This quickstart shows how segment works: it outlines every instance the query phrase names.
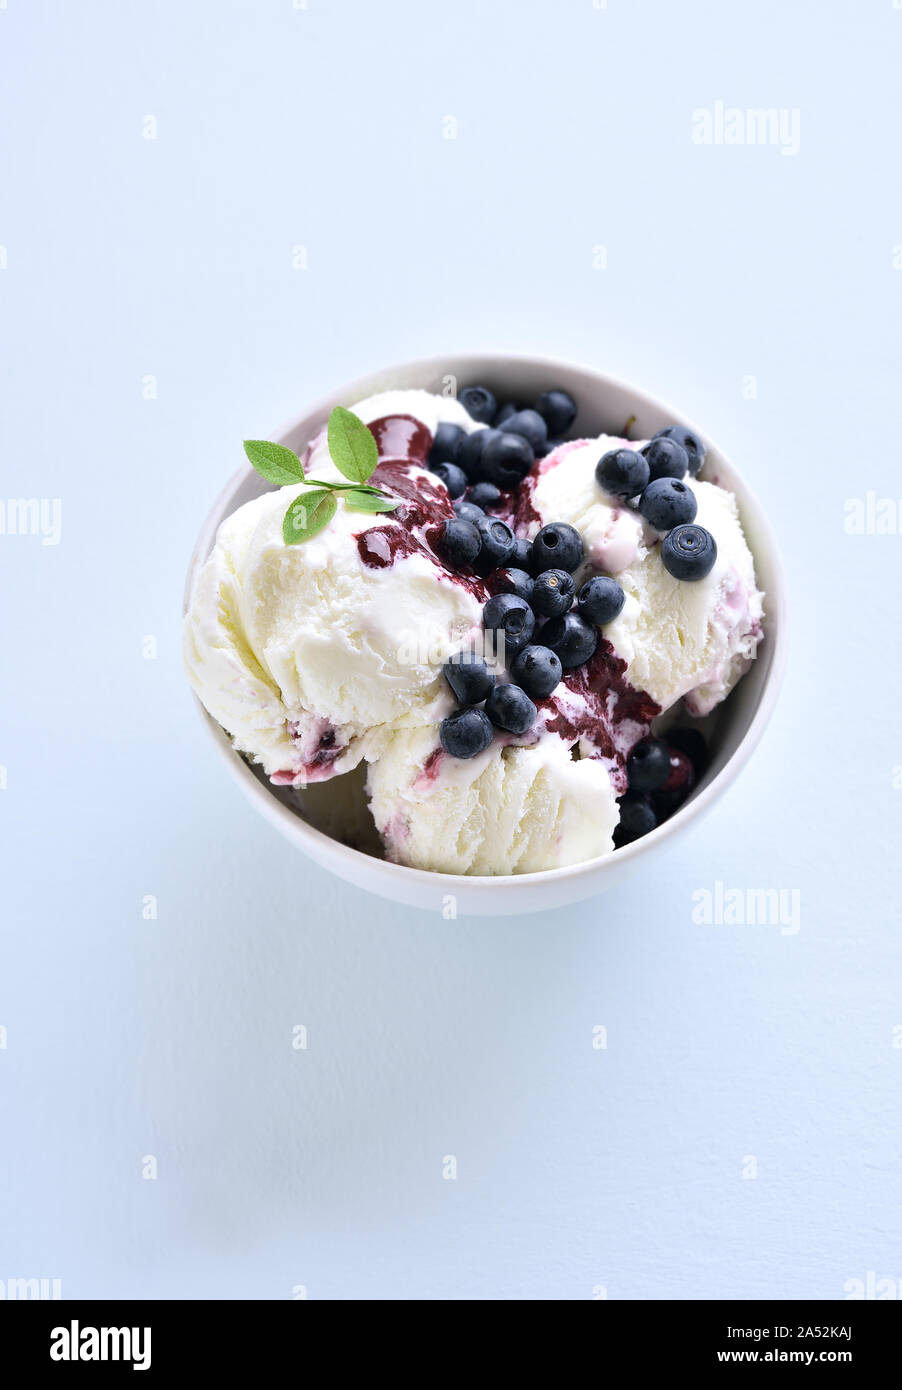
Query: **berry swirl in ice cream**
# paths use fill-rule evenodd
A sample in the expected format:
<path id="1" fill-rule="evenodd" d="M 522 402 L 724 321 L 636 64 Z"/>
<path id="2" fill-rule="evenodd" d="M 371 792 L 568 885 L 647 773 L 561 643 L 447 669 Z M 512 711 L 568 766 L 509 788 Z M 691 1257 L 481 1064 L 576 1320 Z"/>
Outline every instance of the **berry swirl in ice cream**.
<path id="1" fill-rule="evenodd" d="M 473 385 L 452 399 L 417 390 L 385 392 L 354 405 L 312 439 L 301 459 L 276 446 L 261 444 L 247 455 L 278 487 L 237 510 L 221 527 L 212 553 L 196 579 L 185 619 L 184 660 L 195 692 L 241 753 L 279 786 L 300 789 L 337 778 L 367 803 L 386 858 L 418 868 L 475 875 L 533 872 L 594 858 L 650 830 L 680 805 L 704 770 L 705 741 L 696 727 L 729 693 L 753 660 L 762 634 L 762 598 L 732 493 L 703 478 L 705 446 L 691 431 L 674 426 L 639 444 L 612 436 L 570 440 L 578 405 L 563 391 L 549 390 L 530 406 L 497 401 L 487 388 Z"/>

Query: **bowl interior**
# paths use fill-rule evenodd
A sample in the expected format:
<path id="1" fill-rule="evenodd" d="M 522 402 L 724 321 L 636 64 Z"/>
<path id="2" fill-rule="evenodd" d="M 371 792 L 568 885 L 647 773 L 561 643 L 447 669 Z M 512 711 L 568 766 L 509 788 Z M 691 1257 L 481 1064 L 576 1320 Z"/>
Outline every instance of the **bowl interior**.
<path id="1" fill-rule="evenodd" d="M 753 666 L 705 726 L 711 752 L 711 766 L 688 802 L 652 834 L 610 855 L 585 863 L 523 876 L 484 878 L 429 873 L 387 863 L 335 840 L 328 832 L 328 817 L 321 814 L 326 783 L 316 791 L 318 806 L 305 809 L 303 796 L 286 794 L 256 775 L 232 749 L 226 737 L 208 715 L 203 717 L 247 795 L 288 837 L 330 869 L 396 900 L 422 905 L 425 899 L 434 906 L 438 894 L 461 893 L 482 911 L 527 911 L 582 898 L 604 886 L 603 880 L 667 837 L 681 830 L 732 780 L 759 738 L 774 701 L 782 667 L 784 621 L 782 579 L 767 523 L 751 492 L 729 460 L 700 432 L 709 450 L 701 476 L 734 491 L 765 599 L 765 637 Z M 476 381 L 491 388 L 499 397 L 527 400 L 556 385 L 571 392 L 580 408 L 570 437 L 592 436 L 604 432 L 643 440 L 669 424 L 693 425 L 685 416 L 630 386 L 587 368 L 545 359 L 486 356 L 456 356 L 389 367 L 342 388 L 320 402 L 278 435 L 280 441 L 299 453 L 324 424 L 331 409 L 391 388 L 420 388 L 449 395 Z M 196 571 L 210 553 L 219 524 L 239 506 L 269 490 L 269 485 L 246 464 L 231 480 L 217 500 L 200 535 L 189 570 L 186 600 Z M 542 892 L 545 882 L 555 889 Z"/>

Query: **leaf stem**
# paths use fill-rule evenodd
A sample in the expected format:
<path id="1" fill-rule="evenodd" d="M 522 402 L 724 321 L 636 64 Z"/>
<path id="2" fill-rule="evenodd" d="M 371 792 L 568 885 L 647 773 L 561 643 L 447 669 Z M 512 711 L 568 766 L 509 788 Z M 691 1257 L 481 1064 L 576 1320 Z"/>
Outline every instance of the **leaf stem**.
<path id="1" fill-rule="evenodd" d="M 382 490 L 364 483 L 355 483 L 351 482 L 344 484 L 337 484 L 311 478 L 305 478 L 303 481 L 308 485 L 313 485 L 335 491 L 353 490 L 370 492 L 378 496 L 387 495 Z"/>

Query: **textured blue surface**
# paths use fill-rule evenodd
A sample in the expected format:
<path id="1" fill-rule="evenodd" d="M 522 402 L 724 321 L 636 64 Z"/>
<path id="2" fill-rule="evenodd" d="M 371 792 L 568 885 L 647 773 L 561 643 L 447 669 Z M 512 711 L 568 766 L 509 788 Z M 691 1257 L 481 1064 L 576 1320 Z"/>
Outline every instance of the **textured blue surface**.
<path id="1" fill-rule="evenodd" d="M 263 3 L 10 0 L 0 11 L 3 121 L 0 299 L 2 497 L 62 499 L 60 543 L 0 535 L 7 675 L 0 697 L 2 928 L 0 968 L 0 1278 L 60 1277 L 65 1295 L 308 1297 L 843 1297 L 848 1280 L 902 1276 L 902 947 L 900 941 L 899 535 L 847 535 L 846 499 L 899 495 L 902 188 L 896 175 L 902 11 L 884 3 L 534 3 Z M 447 922 L 370 898 L 294 855 L 243 801 L 200 737 L 179 662 L 180 589 L 195 533 L 248 435 L 268 435 L 321 392 L 394 359 L 466 349 L 519 349 L 584 360 L 662 395 L 704 425 L 758 490 L 783 548 L 792 602 L 791 668 L 774 722 L 748 769 L 696 831 L 604 897 L 562 915 Z M 800 890 L 800 931 L 693 923 L 692 894 L 714 885 Z M 693 143 L 693 112 L 716 104 L 799 110 L 800 150 Z"/>

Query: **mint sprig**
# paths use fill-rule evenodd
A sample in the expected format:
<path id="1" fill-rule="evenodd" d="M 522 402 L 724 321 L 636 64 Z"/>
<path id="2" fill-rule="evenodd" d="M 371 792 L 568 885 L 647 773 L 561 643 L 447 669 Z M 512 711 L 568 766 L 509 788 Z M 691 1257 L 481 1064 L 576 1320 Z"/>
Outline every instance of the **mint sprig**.
<path id="1" fill-rule="evenodd" d="M 302 543 L 322 531 L 334 517 L 340 499 L 349 509 L 366 513 L 384 513 L 394 511 L 400 502 L 367 481 L 378 466 L 378 449 L 374 436 L 364 423 L 353 412 L 337 406 L 330 414 L 327 431 L 330 456 L 337 469 L 351 481 L 339 484 L 306 477 L 300 457 L 285 446 L 267 441 L 244 440 L 244 449 L 249 462 L 264 479 L 279 486 L 302 484 L 312 490 L 298 494 L 289 506 L 283 518 L 283 539 L 287 545 Z"/>

